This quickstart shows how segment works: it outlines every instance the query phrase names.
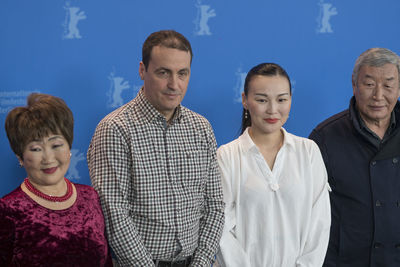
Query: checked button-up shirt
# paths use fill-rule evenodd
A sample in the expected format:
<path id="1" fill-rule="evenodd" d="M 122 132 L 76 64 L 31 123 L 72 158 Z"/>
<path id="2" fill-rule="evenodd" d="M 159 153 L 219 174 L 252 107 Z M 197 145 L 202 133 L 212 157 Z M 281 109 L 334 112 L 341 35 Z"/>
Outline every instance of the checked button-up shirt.
<path id="1" fill-rule="evenodd" d="M 218 247 L 224 220 L 224 207 L 220 175 L 216 159 L 216 141 L 210 124 L 205 118 L 182 106 L 178 106 L 170 124 L 147 100 L 142 89 L 133 100 L 106 116 L 97 127 L 88 151 L 88 162 L 92 184 L 99 194 L 106 222 L 106 227 L 109 242 L 121 266 L 154 266 L 152 259 L 178 259 L 193 255 L 192 266 L 210 266 Z"/>

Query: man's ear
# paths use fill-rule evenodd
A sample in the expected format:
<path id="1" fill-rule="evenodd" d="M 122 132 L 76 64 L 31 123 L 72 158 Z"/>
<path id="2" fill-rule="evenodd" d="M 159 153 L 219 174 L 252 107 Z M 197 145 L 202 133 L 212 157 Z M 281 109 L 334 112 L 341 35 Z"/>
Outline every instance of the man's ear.
<path id="1" fill-rule="evenodd" d="M 355 91 L 357 86 L 357 83 L 356 85 L 357 81 L 354 81 L 354 77 L 352 74 L 352 81 L 353 95 L 355 95 Z"/>
<path id="2" fill-rule="evenodd" d="M 146 70 L 146 68 L 143 62 L 141 60 L 139 67 L 139 75 L 142 81 L 143 79 L 144 81 L 144 77 Z"/>

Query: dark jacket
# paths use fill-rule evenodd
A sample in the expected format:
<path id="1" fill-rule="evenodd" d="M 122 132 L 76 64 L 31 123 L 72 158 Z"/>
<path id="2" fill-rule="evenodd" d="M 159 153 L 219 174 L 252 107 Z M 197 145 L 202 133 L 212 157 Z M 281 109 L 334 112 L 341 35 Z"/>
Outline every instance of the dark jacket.
<path id="1" fill-rule="evenodd" d="M 330 197 L 331 201 L 332 221 L 331 227 L 330 240 L 324 266 L 357 267 L 375 266 L 390 267 L 400 267 L 400 261 L 400 120 L 400 101 L 396 105 L 394 109 L 396 121 L 396 126 L 392 131 L 388 139 L 378 147 L 374 146 L 365 136 L 360 128 L 355 108 L 351 108 L 354 103 L 353 96 L 349 109 L 335 115 L 318 125 L 312 132 L 309 138 L 315 141 L 319 145 L 327 169 L 329 182 L 332 189 Z"/>

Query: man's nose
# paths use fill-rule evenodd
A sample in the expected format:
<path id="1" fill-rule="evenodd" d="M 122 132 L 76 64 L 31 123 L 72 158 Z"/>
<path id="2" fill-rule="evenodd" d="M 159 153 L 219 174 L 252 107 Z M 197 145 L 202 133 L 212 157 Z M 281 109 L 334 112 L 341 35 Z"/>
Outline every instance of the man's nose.
<path id="1" fill-rule="evenodd" d="M 381 84 L 377 84 L 377 85 L 373 93 L 373 96 L 374 100 L 381 100 L 383 97 L 383 85 Z"/>
<path id="2" fill-rule="evenodd" d="M 170 75 L 169 79 L 168 80 L 168 87 L 171 89 L 177 89 L 178 87 L 178 77 L 175 75 Z"/>

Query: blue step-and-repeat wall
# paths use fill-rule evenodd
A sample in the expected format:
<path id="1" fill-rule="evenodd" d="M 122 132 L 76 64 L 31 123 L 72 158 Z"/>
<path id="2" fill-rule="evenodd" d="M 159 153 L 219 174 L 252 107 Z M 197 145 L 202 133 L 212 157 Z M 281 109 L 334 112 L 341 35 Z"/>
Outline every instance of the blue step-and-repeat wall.
<path id="1" fill-rule="evenodd" d="M 142 85 L 138 72 L 142 43 L 150 33 L 162 29 L 174 29 L 183 34 L 190 40 L 194 52 L 191 81 L 183 104 L 206 117 L 212 123 L 219 146 L 237 137 L 241 119 L 241 93 L 246 72 L 253 66 L 262 62 L 275 62 L 287 69 L 293 84 L 293 102 L 290 117 L 285 127 L 289 132 L 306 137 L 318 123 L 329 116 L 346 108 L 352 94 L 351 75 L 354 62 L 360 53 L 371 47 L 386 47 L 400 54 L 400 0 L 392 0 L 190 0 L 95 0 L 0 0 L 0 7 L 0 182 L 0 197 L 19 185 L 26 176 L 9 146 L 4 129 L 4 122 L 8 111 L 15 106 L 25 105 L 26 96 L 32 92 L 49 93 L 63 98 L 72 110 L 75 117 L 75 136 L 72 149 L 72 160 L 67 176 L 74 182 L 90 184 L 86 160 L 86 151 L 97 124 L 105 115 L 133 98 Z"/>

